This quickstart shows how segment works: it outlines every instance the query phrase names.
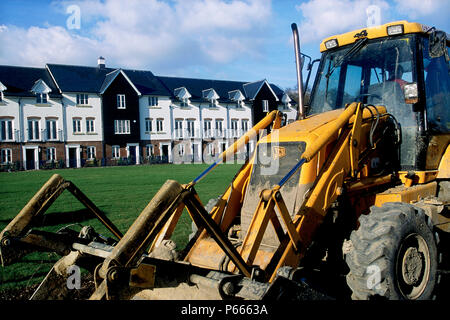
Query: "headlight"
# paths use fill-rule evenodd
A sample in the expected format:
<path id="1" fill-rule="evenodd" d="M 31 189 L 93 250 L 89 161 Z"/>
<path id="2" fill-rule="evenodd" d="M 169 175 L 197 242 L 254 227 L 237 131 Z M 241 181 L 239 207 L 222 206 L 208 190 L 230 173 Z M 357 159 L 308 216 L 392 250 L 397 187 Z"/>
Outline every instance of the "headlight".
<path id="1" fill-rule="evenodd" d="M 338 43 L 337 39 L 333 39 L 329 40 L 325 42 L 325 46 L 327 49 L 331 49 L 337 47 L 338 45 Z"/>
<path id="2" fill-rule="evenodd" d="M 392 25 L 387 27 L 387 33 L 388 35 L 392 35 L 403 34 L 404 32 L 404 26 L 402 25 Z"/>

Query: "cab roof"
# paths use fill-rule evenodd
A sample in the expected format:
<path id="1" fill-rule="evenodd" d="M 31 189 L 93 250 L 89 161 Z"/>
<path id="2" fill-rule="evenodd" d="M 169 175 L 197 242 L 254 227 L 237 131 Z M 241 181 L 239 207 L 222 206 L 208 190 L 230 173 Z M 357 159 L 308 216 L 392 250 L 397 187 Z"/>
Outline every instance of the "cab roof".
<path id="1" fill-rule="evenodd" d="M 345 33 L 329 37 L 323 40 L 320 45 L 320 53 L 331 49 L 353 43 L 357 40 L 365 37 L 371 39 L 385 37 L 392 35 L 400 34 L 421 33 L 425 33 L 431 29 L 431 27 L 418 23 L 403 20 L 392 22 L 382 25 L 371 27 L 362 28 Z M 447 33 L 447 42 L 450 38 Z M 333 41 L 337 41 L 335 45 Z"/>

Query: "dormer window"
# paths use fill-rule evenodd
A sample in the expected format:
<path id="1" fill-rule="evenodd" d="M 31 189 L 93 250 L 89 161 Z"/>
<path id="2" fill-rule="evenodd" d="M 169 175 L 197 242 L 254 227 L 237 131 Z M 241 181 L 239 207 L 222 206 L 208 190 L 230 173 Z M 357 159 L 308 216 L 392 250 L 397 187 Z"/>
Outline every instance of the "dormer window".
<path id="1" fill-rule="evenodd" d="M 233 90 L 228 93 L 229 95 L 229 99 L 236 102 L 236 108 L 242 108 L 244 104 L 245 97 L 240 90 Z"/>
<path id="2" fill-rule="evenodd" d="M 284 93 L 282 99 L 281 99 L 284 106 L 284 109 L 289 109 L 290 105 L 291 106 L 290 102 L 292 101 L 288 94 L 286 93 Z"/>
<path id="3" fill-rule="evenodd" d="M 180 102 L 180 107 L 188 107 L 190 103 L 189 97 L 190 99 L 191 97 L 191 95 L 185 87 L 181 87 L 174 90 L 174 95 Z"/>
<path id="4" fill-rule="evenodd" d="M 0 103 L 4 101 L 4 94 L 3 92 L 7 89 L 6 86 L 4 86 L 0 81 Z"/>
<path id="5" fill-rule="evenodd" d="M 213 88 L 211 88 L 202 91 L 202 98 L 209 101 L 209 107 L 212 108 L 217 107 L 218 101 L 218 100 L 220 97 Z"/>
<path id="6" fill-rule="evenodd" d="M 88 94 L 77 94 L 77 98 L 76 96 L 77 101 L 77 105 L 88 105 Z"/>
<path id="7" fill-rule="evenodd" d="M 48 102 L 48 93 L 52 91 L 51 90 L 49 86 L 41 79 L 38 79 L 34 84 L 31 90 L 36 96 L 36 104 L 47 104 Z"/>
<path id="8" fill-rule="evenodd" d="M 158 97 L 150 96 L 148 98 L 148 105 L 151 106 L 158 106 Z"/>
<path id="9" fill-rule="evenodd" d="M 45 93 L 36 93 L 36 103 L 39 104 L 44 104 L 48 102 L 48 95 Z"/>
<path id="10" fill-rule="evenodd" d="M 268 100 L 262 100 L 262 106 L 263 112 L 269 112 L 269 107 Z"/>
<path id="11" fill-rule="evenodd" d="M 187 98 L 183 98 L 180 103 L 180 106 L 183 107 L 188 107 L 190 102 L 191 101 Z"/>

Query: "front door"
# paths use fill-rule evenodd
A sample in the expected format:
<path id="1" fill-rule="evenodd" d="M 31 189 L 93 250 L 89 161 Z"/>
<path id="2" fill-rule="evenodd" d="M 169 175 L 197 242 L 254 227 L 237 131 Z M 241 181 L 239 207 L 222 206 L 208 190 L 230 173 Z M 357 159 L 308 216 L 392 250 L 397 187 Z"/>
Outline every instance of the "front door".
<path id="1" fill-rule="evenodd" d="M 128 146 L 129 150 L 129 158 L 130 164 L 136 164 L 136 146 L 130 146 L 132 145 Z"/>
<path id="2" fill-rule="evenodd" d="M 76 168 L 77 166 L 77 148 L 68 148 L 69 152 L 69 167 L 72 168 Z"/>
<path id="3" fill-rule="evenodd" d="M 26 169 L 28 170 L 32 170 L 36 169 L 36 168 L 35 161 L 36 163 L 35 154 L 35 149 L 26 149 Z"/>
<path id="4" fill-rule="evenodd" d="M 161 157 L 162 155 L 161 159 L 163 163 L 167 163 L 169 159 L 169 146 L 167 145 L 162 145 L 162 152 Z"/>

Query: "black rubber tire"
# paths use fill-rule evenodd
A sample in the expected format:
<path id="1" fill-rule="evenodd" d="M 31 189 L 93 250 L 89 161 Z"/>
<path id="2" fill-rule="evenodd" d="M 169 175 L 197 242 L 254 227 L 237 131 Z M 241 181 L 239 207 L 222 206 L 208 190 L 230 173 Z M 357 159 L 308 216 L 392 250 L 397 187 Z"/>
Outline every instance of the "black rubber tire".
<path id="1" fill-rule="evenodd" d="M 351 233 L 350 239 L 352 243 L 352 248 L 346 256 L 346 261 L 350 271 L 346 276 L 347 283 L 352 291 L 352 300 L 366 300 L 376 298 L 383 298 L 391 300 L 432 300 L 437 281 L 438 255 L 436 241 L 432 231 L 431 221 L 425 214 L 423 209 L 404 203 L 385 203 L 380 207 L 372 206 L 370 214 L 359 217 L 360 227 Z M 412 256 L 416 263 L 408 264 Z"/>

